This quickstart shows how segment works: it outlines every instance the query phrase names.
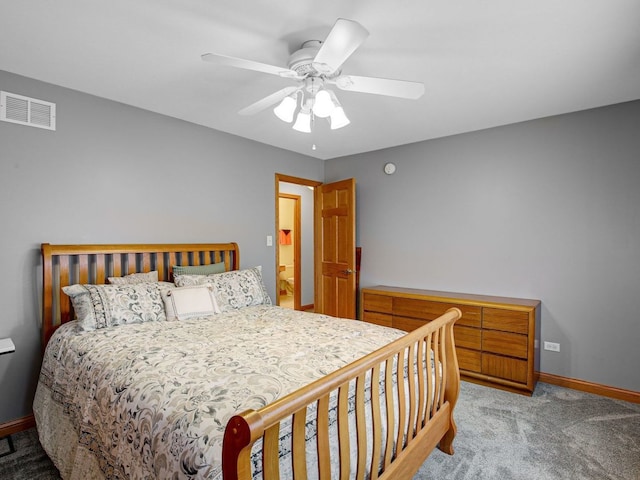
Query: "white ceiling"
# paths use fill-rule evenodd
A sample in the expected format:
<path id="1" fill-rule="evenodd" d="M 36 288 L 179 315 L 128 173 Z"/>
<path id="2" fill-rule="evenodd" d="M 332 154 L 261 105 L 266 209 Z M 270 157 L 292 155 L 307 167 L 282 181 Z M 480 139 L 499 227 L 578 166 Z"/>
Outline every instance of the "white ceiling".
<path id="1" fill-rule="evenodd" d="M 459 0 L 455 1 L 415 0 L 310 1 L 306 0 L 55 0 L 3 1 L 0 17 L 0 69 L 131 105 L 318 158 L 327 159 L 548 116 L 640 99 L 640 0 Z M 238 110 L 294 82 L 267 74 L 204 63 L 200 58 L 201 53 L 213 52 L 286 67 L 288 55 L 309 39 L 324 39 L 338 17 L 356 20 L 370 31 L 369 38 L 343 65 L 343 73 L 425 82 L 425 95 L 417 101 L 337 90 L 337 94 L 352 123 L 343 129 L 332 131 L 324 120 L 317 121 L 311 134 L 299 133 L 275 117 L 270 108 L 254 116 L 238 116 Z"/>

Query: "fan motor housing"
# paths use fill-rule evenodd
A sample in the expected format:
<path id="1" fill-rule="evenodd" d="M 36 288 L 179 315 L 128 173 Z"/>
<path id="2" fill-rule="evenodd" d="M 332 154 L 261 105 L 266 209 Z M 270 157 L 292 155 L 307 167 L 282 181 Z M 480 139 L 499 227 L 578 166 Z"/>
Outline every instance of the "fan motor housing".
<path id="1" fill-rule="evenodd" d="M 320 74 L 313 66 L 313 62 L 322 44 L 322 41 L 316 40 L 308 40 L 303 43 L 301 48 L 290 55 L 288 62 L 288 67 L 302 77 L 306 75 L 313 76 L 319 76 Z"/>

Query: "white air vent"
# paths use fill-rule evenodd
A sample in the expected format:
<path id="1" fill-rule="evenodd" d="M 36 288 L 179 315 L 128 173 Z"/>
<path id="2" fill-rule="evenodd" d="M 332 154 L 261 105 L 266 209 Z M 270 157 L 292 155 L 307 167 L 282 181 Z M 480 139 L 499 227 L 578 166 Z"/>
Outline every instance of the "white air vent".
<path id="1" fill-rule="evenodd" d="M 0 120 L 30 126 L 52 130 L 56 130 L 55 121 L 56 116 L 55 114 L 56 104 L 3 91 L 0 94 Z"/>

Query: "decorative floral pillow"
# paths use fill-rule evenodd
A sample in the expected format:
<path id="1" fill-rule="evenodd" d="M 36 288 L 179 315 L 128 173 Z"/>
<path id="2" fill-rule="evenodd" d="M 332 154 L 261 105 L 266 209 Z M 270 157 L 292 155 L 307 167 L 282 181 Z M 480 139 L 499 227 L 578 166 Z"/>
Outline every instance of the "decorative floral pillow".
<path id="1" fill-rule="evenodd" d="M 140 273 L 135 273 L 131 274 L 121 277 L 108 277 L 109 284 L 116 285 L 125 285 L 142 283 L 151 282 L 158 282 L 158 271 L 150 271 L 152 272 Z"/>
<path id="2" fill-rule="evenodd" d="M 214 293 L 218 306 L 222 312 L 249 306 L 266 304 L 271 305 L 272 303 L 262 279 L 261 270 L 261 265 L 250 269 L 233 271 L 210 275 L 180 275 L 175 277 L 175 284 L 179 287 L 197 285 L 201 285 L 209 283 L 213 285 Z"/>
<path id="3" fill-rule="evenodd" d="M 63 287 L 63 292 L 70 297 L 76 316 L 84 330 L 92 330 L 126 324 L 166 320 L 164 304 L 162 299 L 160 283 L 142 283 L 127 285 L 74 285 Z"/>
<path id="4" fill-rule="evenodd" d="M 205 316 L 220 313 L 213 291 L 213 286 L 210 284 L 175 288 L 168 291 L 163 295 L 166 316 L 168 321 L 183 320 L 191 318 Z"/>

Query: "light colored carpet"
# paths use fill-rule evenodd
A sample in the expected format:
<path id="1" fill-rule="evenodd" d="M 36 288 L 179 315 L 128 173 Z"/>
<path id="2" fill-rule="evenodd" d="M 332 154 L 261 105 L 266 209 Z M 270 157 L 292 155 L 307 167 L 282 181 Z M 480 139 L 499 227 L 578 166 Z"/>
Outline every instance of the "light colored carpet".
<path id="1" fill-rule="evenodd" d="M 458 434 L 454 443 L 455 454 L 451 457 L 435 449 L 413 480 L 456 480 L 552 480 L 640 480 L 640 405 L 611 399 L 541 383 L 537 387 L 532 398 L 468 383 L 462 381 L 460 398 L 455 412 Z M 35 428 L 12 436 L 18 452 L 0 458 L 0 480 L 40 480 L 60 478 L 57 471 L 39 445 Z M 0 454 L 7 445 L 4 440 L 0 446 Z"/>
<path id="2" fill-rule="evenodd" d="M 538 382 L 532 398 L 464 382 L 455 414 L 458 431 L 454 444 L 455 454 L 451 457 L 436 449 L 423 465 L 414 479 L 462 480 L 503 479 L 534 480 L 581 479 L 640 480 L 640 405 L 616 400 Z"/>

